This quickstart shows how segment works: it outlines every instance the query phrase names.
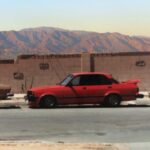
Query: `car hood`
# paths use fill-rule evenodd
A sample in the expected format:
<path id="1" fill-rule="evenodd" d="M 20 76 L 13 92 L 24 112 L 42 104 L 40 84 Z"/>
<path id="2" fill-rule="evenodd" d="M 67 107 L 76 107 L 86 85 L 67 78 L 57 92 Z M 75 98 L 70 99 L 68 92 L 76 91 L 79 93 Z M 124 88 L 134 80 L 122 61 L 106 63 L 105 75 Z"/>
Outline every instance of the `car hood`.
<path id="1" fill-rule="evenodd" d="M 42 91 L 40 92 L 47 90 L 53 90 L 51 91 L 55 90 L 60 89 L 64 86 L 57 85 L 53 86 L 47 86 L 49 85 L 46 86 L 36 87 L 29 90 L 35 92 L 39 92 Z"/>

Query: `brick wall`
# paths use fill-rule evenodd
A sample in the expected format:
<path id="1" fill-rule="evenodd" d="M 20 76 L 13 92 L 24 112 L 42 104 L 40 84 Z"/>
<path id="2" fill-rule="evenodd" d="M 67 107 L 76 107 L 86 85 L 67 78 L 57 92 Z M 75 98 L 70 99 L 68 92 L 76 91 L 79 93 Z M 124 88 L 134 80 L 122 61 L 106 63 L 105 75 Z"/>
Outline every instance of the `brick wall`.
<path id="1" fill-rule="evenodd" d="M 39 56 L 35 55 L 35 56 L 28 57 L 24 55 L 25 56 L 19 56 L 14 64 L 0 64 L 0 72 L 1 70 L 0 77 L 0 83 L 3 84 L 7 84 L 11 85 L 13 91 L 16 92 L 21 92 L 25 91 L 32 86 L 35 87 L 35 86 L 46 85 L 52 85 L 57 83 L 61 80 L 68 74 L 72 72 L 80 72 L 81 70 L 81 55 L 55 55 L 43 56 Z M 14 79 L 14 74 L 17 75 L 17 79 Z M 18 79 L 19 75 L 23 75 L 23 78 L 19 78 Z"/>
<path id="2" fill-rule="evenodd" d="M 41 56 L 35 55 L 26 55 L 18 56 L 17 60 L 0 60 L 0 84 L 7 84 L 11 86 L 14 92 L 24 92 L 32 86 L 34 87 L 44 85 L 53 85 L 57 83 L 61 80 L 68 74 L 73 72 L 90 71 L 98 71 L 111 73 L 113 76 L 121 81 L 124 81 L 130 79 L 140 79 L 141 81 L 140 86 L 141 90 L 150 90 L 149 76 L 150 72 L 150 53 L 129 53 L 107 54 L 96 54 L 82 53 L 84 54 L 80 54 L 48 55 Z"/>
<path id="3" fill-rule="evenodd" d="M 146 54 L 127 54 L 105 55 L 94 55 L 94 63 L 95 71 L 99 71 L 111 73 L 115 78 L 121 81 L 124 81 L 130 79 L 139 79 L 141 80 L 140 85 L 140 89 L 143 90 L 150 90 L 149 76 L 150 72 L 150 60 L 149 62 L 150 57 L 150 53 Z"/>

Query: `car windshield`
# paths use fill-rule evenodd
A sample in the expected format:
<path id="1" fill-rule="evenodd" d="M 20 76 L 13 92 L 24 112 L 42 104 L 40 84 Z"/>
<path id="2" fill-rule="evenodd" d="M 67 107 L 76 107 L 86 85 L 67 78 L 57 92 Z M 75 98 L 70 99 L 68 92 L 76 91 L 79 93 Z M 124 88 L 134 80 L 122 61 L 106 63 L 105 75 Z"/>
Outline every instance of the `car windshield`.
<path id="1" fill-rule="evenodd" d="M 68 75 L 64 80 L 59 83 L 59 85 L 63 85 L 64 86 L 68 84 L 73 78 L 73 75 Z"/>
<path id="2" fill-rule="evenodd" d="M 112 83 L 118 84 L 120 82 L 113 78 L 111 79 Z"/>

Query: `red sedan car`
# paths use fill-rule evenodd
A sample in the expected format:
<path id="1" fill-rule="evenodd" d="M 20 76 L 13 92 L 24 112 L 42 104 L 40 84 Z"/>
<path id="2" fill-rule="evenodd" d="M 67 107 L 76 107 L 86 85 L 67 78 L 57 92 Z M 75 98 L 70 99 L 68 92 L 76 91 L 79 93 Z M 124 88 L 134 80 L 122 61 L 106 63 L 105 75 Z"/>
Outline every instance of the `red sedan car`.
<path id="1" fill-rule="evenodd" d="M 85 104 L 101 104 L 109 106 L 115 107 L 120 105 L 121 101 L 125 101 L 134 100 L 138 97 L 140 96 L 139 93 L 139 89 L 137 85 L 138 81 L 140 80 L 130 80 L 126 82 L 122 82 L 120 83 L 113 78 L 110 74 L 108 74 L 97 72 L 91 72 L 89 73 L 74 73 L 69 75 L 61 82 L 58 85 L 54 86 L 47 86 L 34 88 L 30 89 L 27 93 L 27 98 L 29 102 L 29 107 L 43 107 L 50 108 L 59 105 L 78 104 L 76 105 Z"/>

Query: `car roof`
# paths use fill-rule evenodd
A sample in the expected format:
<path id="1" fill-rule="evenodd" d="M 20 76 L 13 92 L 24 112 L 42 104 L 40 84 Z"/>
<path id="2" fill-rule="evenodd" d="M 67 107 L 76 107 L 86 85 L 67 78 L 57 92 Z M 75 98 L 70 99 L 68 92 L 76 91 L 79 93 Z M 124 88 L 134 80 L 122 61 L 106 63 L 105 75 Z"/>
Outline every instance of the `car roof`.
<path id="1" fill-rule="evenodd" d="M 112 75 L 107 73 L 97 72 L 75 72 L 77 73 L 72 73 L 73 76 L 84 75 L 103 75 L 109 78 L 112 78 Z"/>

